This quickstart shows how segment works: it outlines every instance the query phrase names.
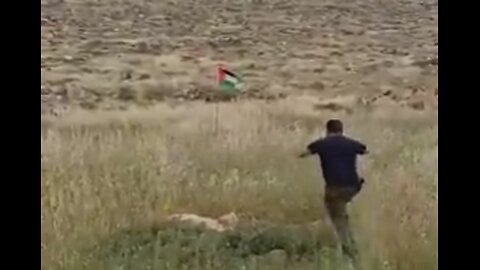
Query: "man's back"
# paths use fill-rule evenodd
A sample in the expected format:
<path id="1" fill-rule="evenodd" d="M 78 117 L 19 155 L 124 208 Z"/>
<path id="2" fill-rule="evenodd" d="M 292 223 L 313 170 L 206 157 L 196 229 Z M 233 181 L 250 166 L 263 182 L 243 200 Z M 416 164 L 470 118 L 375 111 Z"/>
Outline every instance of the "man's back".
<path id="1" fill-rule="evenodd" d="M 325 195 L 325 204 L 329 215 L 334 225 L 341 242 L 344 254 L 351 258 L 356 266 L 358 266 L 358 253 L 354 238 L 349 226 L 348 215 L 346 209 L 347 204 L 360 192 L 363 180 L 360 180 L 356 170 L 356 159 L 357 155 L 367 154 L 367 150 L 365 145 L 347 137 L 343 136 L 343 123 L 337 119 L 330 119 L 326 124 L 326 137 L 313 142 L 307 146 L 308 150 L 298 156 L 302 158 L 314 154 L 318 154 L 320 158 L 323 174 L 326 182 Z"/>
<path id="2" fill-rule="evenodd" d="M 324 178 L 327 186 L 357 187 L 359 181 L 359 177 L 357 173 L 356 160 L 357 155 L 361 155 L 367 152 L 366 145 L 342 135 L 336 135 L 334 136 L 328 136 L 322 139 L 315 141 L 308 145 L 308 149 L 310 153 L 319 155 Z"/>

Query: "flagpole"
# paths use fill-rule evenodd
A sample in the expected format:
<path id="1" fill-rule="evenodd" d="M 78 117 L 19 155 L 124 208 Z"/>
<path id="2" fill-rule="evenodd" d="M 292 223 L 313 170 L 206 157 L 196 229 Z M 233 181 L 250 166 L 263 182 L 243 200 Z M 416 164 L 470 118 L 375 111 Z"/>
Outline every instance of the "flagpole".
<path id="1" fill-rule="evenodd" d="M 214 134 L 216 135 L 218 134 L 219 124 L 219 102 L 217 101 L 214 106 Z"/>
<path id="2" fill-rule="evenodd" d="M 214 134 L 216 135 L 218 134 L 219 124 L 219 102 L 218 100 L 214 100 L 214 123 Z M 224 78 L 224 75 L 222 70 L 224 65 L 220 64 L 217 67 L 217 85 L 221 86 L 220 85 L 220 84 Z"/>

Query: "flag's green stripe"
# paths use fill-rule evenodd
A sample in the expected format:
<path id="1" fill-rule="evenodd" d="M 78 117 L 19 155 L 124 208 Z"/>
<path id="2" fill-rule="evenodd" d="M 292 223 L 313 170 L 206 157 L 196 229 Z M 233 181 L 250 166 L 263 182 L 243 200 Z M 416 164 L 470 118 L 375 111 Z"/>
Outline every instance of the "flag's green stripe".
<path id="1" fill-rule="evenodd" d="M 221 90 L 227 92 L 236 92 L 237 90 L 236 84 L 230 81 L 226 80 L 225 80 L 221 82 L 220 87 Z"/>

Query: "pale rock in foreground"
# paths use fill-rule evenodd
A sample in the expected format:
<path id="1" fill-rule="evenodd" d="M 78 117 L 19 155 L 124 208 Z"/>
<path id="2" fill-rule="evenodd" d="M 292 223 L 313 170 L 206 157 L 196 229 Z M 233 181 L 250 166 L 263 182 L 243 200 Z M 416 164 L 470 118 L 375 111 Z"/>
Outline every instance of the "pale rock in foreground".
<path id="1" fill-rule="evenodd" d="M 223 232 L 225 231 L 234 229 L 238 222 L 238 216 L 233 212 L 222 216 L 217 219 L 206 217 L 201 216 L 194 214 L 175 214 L 168 217 L 168 220 L 176 222 L 187 223 L 191 225 L 198 226 L 202 226 L 207 229 L 219 232 Z"/>

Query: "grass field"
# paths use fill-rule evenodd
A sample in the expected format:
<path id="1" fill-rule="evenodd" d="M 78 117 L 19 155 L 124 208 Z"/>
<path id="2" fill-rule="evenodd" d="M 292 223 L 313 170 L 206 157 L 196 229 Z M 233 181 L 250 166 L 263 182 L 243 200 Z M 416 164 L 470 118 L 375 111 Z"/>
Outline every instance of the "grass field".
<path id="1" fill-rule="evenodd" d="M 323 124 L 328 117 L 339 116 L 345 121 L 348 134 L 359 138 L 369 146 L 371 154 L 361 161 L 361 170 L 367 181 L 366 187 L 350 207 L 354 230 L 358 240 L 365 269 L 420 270 L 437 270 L 437 113 L 432 111 L 415 111 L 401 108 L 366 111 L 359 110 L 347 115 L 314 111 L 308 106 L 301 106 L 293 99 L 268 103 L 256 101 L 220 104 L 219 108 L 218 129 L 214 132 L 214 105 L 201 103 L 186 103 L 173 108 L 162 104 L 150 109 L 106 112 L 75 111 L 58 118 L 42 117 L 42 269 L 305 269 L 343 269 L 345 263 L 337 257 L 334 235 L 324 212 L 322 200 L 323 186 L 317 159 L 304 160 L 295 158 L 308 142 L 323 134 Z M 237 230 L 222 234 L 186 227 L 176 227 L 164 222 L 166 215 L 186 212 L 215 217 L 231 212 L 237 213 L 244 225 Z M 284 250 L 288 256 L 262 256 L 272 250 Z M 318 220 L 315 230 L 306 225 Z"/>
<path id="2" fill-rule="evenodd" d="M 347 133 L 367 143 L 371 154 L 361 160 L 361 172 L 367 180 L 365 188 L 350 207 L 353 228 L 358 240 L 365 270 L 437 270 L 437 109 L 433 93 L 438 87 L 437 0 L 321 0 L 229 0 L 101 0 L 41 0 L 42 214 L 42 269 L 154 270 L 309 269 L 341 270 L 348 268 L 337 252 L 335 235 L 325 214 L 323 202 L 323 182 L 317 159 L 296 158 L 308 143 L 322 135 L 325 122 L 329 117 L 340 117 L 346 124 Z M 231 212 L 236 213 L 240 220 L 236 230 L 220 233 L 166 221 L 170 214 L 189 213 L 215 218 Z M 238 100 L 215 105 L 209 102 L 219 93 L 215 78 L 217 64 L 224 64 L 246 81 Z M 218 108 L 218 126 L 214 114 Z"/>

